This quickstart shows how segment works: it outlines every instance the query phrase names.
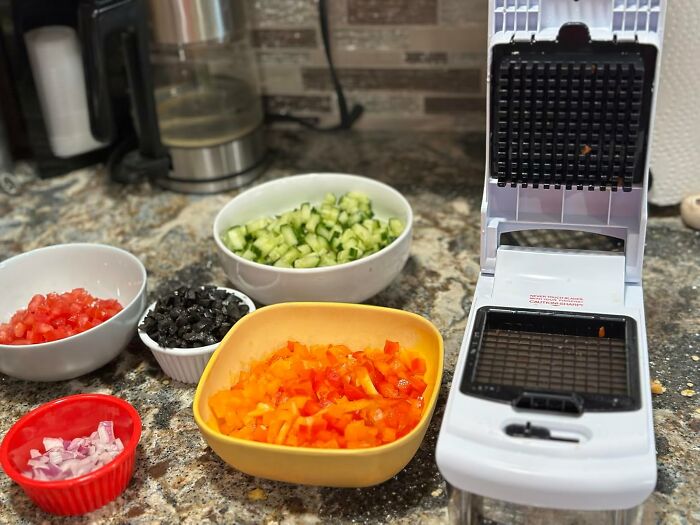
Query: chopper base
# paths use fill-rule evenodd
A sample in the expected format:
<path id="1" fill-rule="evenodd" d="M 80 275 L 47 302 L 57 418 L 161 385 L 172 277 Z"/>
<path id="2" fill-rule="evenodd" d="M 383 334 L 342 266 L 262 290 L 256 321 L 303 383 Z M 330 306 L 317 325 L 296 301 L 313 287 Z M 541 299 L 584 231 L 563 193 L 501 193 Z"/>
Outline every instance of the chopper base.
<path id="1" fill-rule="evenodd" d="M 448 523 L 456 525 L 478 525 L 485 523 L 516 525 L 543 525 L 554 523 L 561 525 L 636 525 L 642 522 L 643 511 L 643 505 L 630 509 L 610 511 L 567 511 L 546 509 L 513 504 L 506 502 L 494 500 L 456 489 L 448 484 Z"/>
<path id="2" fill-rule="evenodd" d="M 459 490 L 509 502 L 553 509 L 592 510 L 622 510 L 639 506 L 654 489 L 656 476 L 650 385 L 646 377 L 648 366 L 642 289 L 640 285 L 624 283 L 624 256 L 598 252 L 569 252 L 562 250 L 533 250 L 503 246 L 499 247 L 495 275 L 482 274 L 479 278 L 435 454 L 439 468 L 448 482 Z M 527 339 L 514 339 L 520 347 L 497 344 L 499 352 L 509 352 L 501 356 L 490 354 L 489 337 L 528 328 L 522 320 L 523 312 L 543 318 Z M 479 324 L 479 317 L 485 310 L 514 318 L 506 322 L 499 318 Z M 549 344 L 554 341 L 561 359 L 574 358 L 573 364 L 554 364 Z M 496 357 L 512 360 L 497 366 L 499 376 L 495 377 L 488 359 Z M 590 338 L 586 331 L 599 325 L 608 331 L 600 337 Z M 534 279 L 538 268 L 550 268 L 546 281 Z M 535 375 L 509 376 L 509 365 L 521 370 Z M 555 372 L 563 375 L 557 379 L 563 386 L 553 386 Z M 564 331 L 568 342 L 556 342 Z M 601 339 L 590 351 L 590 339 Z M 614 323 L 624 321 L 625 328 L 614 328 Z M 624 363 L 622 380 L 616 369 Z M 548 337 L 539 337 L 550 326 Z M 571 370 L 573 384 L 565 375 Z M 555 301 L 564 301 L 565 305 L 554 306 Z M 596 274 L 596 283 L 587 277 Z"/>

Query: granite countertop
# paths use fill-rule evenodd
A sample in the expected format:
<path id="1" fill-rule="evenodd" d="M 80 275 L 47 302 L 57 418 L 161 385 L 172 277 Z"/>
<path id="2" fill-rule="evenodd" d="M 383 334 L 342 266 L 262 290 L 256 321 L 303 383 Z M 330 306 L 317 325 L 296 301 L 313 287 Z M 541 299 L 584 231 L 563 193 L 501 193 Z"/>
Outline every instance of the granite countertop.
<path id="1" fill-rule="evenodd" d="M 273 134 L 274 160 L 261 181 L 295 173 L 331 171 L 362 174 L 390 183 L 406 196 L 415 210 L 415 230 L 411 256 L 399 279 L 369 302 L 419 313 L 435 322 L 445 338 L 445 378 L 433 421 L 419 452 L 406 468 L 387 483 L 368 489 L 309 488 L 253 478 L 231 469 L 206 447 L 190 412 L 195 387 L 172 381 L 163 374 L 149 351 L 135 339 L 117 359 L 97 371 L 74 380 L 50 384 L 28 383 L 0 375 L 0 436 L 25 412 L 53 398 L 83 392 L 109 393 L 125 398 L 140 412 L 144 425 L 134 477 L 126 492 L 114 502 L 87 516 L 62 520 L 40 512 L 8 477 L 0 474 L 0 523 L 156 523 L 317 523 L 441 523 L 447 520 L 448 491 L 434 463 L 434 448 L 446 398 L 479 270 L 479 210 L 482 193 L 484 150 L 482 137 L 444 133 L 376 132 L 322 134 L 282 131 Z M 178 284 L 228 283 L 216 257 L 210 229 L 215 214 L 236 192 L 210 196 L 186 196 L 160 190 L 149 185 L 121 186 L 110 182 L 101 170 L 85 170 L 54 179 L 28 182 L 16 198 L 0 193 L 0 260 L 44 245 L 81 241 L 109 243 L 137 254 L 148 270 L 150 298 Z M 700 354 L 700 233 L 685 228 L 675 213 L 652 211 L 649 222 L 644 275 L 651 376 L 660 379 L 667 391 L 653 399 L 659 471 L 657 488 L 644 508 L 645 523 L 694 523 L 700 521 L 700 395 L 686 398 L 679 393 L 690 382 L 700 386 L 700 363 L 691 358 Z"/>

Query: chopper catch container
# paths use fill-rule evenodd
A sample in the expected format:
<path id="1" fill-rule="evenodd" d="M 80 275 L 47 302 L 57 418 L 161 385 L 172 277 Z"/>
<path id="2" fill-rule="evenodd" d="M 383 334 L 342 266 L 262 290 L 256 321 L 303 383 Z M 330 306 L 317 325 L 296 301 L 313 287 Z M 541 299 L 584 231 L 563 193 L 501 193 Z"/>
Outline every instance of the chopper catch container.
<path id="1" fill-rule="evenodd" d="M 435 453 L 440 471 L 467 504 L 485 497 L 520 505 L 570 510 L 621 511 L 638 507 L 655 488 L 656 470 L 641 273 L 647 214 L 648 163 L 665 12 L 664 0 L 490 0 L 488 61 L 486 177 L 481 212 L 481 269 Z M 622 253 L 533 246 L 505 246 L 503 234 L 551 230 L 560 238 L 576 240 L 581 232 L 615 238 L 625 243 Z"/>

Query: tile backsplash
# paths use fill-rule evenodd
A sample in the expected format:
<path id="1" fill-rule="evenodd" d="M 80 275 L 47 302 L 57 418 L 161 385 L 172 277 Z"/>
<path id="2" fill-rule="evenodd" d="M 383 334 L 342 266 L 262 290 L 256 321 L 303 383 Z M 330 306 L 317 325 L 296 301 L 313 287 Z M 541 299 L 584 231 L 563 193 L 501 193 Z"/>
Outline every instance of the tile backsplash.
<path id="1" fill-rule="evenodd" d="M 483 130 L 485 126 L 485 77 L 488 0 L 328 0 L 330 31 L 333 55 L 343 88 L 350 103 L 360 103 L 366 108 L 363 116 L 356 124 L 357 128 L 445 130 Z M 258 60 L 267 111 L 317 118 L 322 124 L 338 122 L 337 106 L 326 64 L 318 21 L 318 0 L 249 0 L 253 43 Z"/>

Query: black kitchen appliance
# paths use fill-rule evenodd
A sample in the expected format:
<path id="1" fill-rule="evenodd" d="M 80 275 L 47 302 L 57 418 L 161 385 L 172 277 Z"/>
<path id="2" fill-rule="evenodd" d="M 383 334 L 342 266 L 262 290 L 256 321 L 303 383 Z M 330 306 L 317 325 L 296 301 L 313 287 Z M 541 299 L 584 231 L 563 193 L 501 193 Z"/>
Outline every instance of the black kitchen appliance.
<path id="1" fill-rule="evenodd" d="M 151 73 L 149 41 L 148 10 L 144 2 L 139 0 L 0 0 L 0 36 L 5 52 L 0 59 L 11 81 L 5 86 L 2 95 L 3 113 L 11 112 L 18 107 L 20 117 L 8 133 L 12 150 L 20 152 L 19 157 L 31 157 L 35 162 L 40 176 L 49 177 L 99 162 L 106 162 L 112 179 L 122 182 L 132 182 L 147 176 L 156 179 L 166 177 L 170 168 L 170 160 L 160 140 Z M 103 144 L 100 148 L 66 158 L 60 158 L 53 153 L 48 139 L 46 114 L 42 110 L 24 36 L 33 30 L 48 27 L 73 28 L 79 38 L 90 130 L 95 140 Z"/>
<path id="2" fill-rule="evenodd" d="M 53 176 L 103 160 L 113 179 L 126 183 L 148 177 L 163 187 L 179 191 L 204 193 L 229 189 L 249 182 L 264 169 L 266 153 L 260 93 L 247 31 L 244 0 L 23 0 L 0 0 L 0 69 L 7 68 L 10 83 L 0 83 L 0 115 L 18 109 L 19 118 L 10 119 L 10 145 L 17 158 L 34 158 L 41 177 Z M 62 73 L 83 93 L 81 136 L 92 150 L 64 148 L 62 156 L 56 156 L 55 120 L 45 106 L 48 83 L 53 107 L 71 115 L 61 96 L 74 93 L 40 77 L 64 57 L 44 38 L 43 50 L 54 58 L 36 60 L 36 44 L 29 34 L 44 30 L 52 36 L 73 34 L 75 59 L 70 74 Z M 319 20 L 325 53 L 336 92 L 341 120 L 338 126 L 323 127 L 292 115 L 266 115 L 268 121 L 286 120 L 320 131 L 348 130 L 363 112 L 360 105 L 348 107 L 332 63 L 326 0 L 319 0 Z"/>

